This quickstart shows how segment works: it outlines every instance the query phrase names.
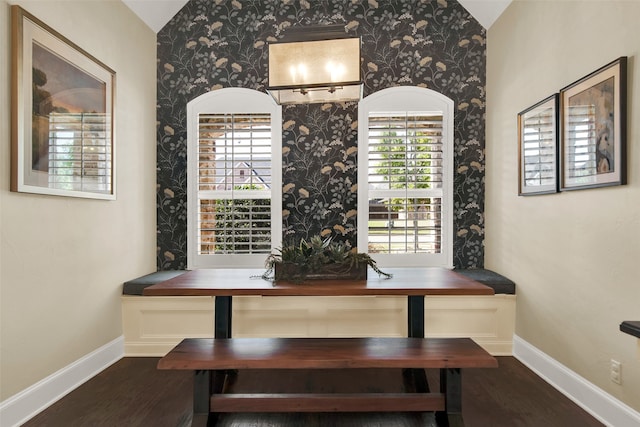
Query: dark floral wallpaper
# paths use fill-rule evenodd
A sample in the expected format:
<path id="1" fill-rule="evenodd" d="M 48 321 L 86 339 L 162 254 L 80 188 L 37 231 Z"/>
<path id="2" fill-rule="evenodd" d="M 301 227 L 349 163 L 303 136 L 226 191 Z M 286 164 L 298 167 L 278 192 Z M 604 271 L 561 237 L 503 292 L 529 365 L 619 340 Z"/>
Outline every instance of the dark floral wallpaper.
<path id="1" fill-rule="evenodd" d="M 455 0 L 192 0 L 158 33 L 158 147 L 157 152 L 158 270 L 184 269 L 186 265 L 186 104 L 205 92 L 225 87 L 243 87 L 264 91 L 267 82 L 268 42 L 279 39 L 290 26 L 344 24 L 346 32 L 362 37 L 362 73 L 364 77 L 364 96 L 385 88 L 402 85 L 427 87 L 452 98 L 455 103 L 454 266 L 460 268 L 483 267 L 484 209 L 485 29 Z M 336 103 L 283 106 L 283 227 L 285 236 L 306 236 L 321 233 L 356 244 L 357 159 L 357 103 Z"/>

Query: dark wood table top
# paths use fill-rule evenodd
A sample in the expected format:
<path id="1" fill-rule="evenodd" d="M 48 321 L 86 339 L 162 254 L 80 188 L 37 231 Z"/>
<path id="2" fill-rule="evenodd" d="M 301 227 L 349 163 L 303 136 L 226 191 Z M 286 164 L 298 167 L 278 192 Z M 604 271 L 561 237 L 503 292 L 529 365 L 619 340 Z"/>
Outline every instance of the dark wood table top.
<path id="1" fill-rule="evenodd" d="M 243 295 L 266 296 L 345 296 L 368 295 L 400 295 L 411 296 L 434 295 L 491 295 L 495 293 L 492 288 L 447 269 L 441 268 L 385 268 L 385 272 L 393 274 L 392 278 L 379 277 L 375 272 L 369 270 L 367 280 L 358 281 L 352 280 L 310 280 L 302 284 L 281 281 L 275 282 L 268 281 L 259 277 L 265 269 L 201 269 L 189 271 L 179 276 L 144 289 L 143 295 L 154 296 L 239 296 Z"/>

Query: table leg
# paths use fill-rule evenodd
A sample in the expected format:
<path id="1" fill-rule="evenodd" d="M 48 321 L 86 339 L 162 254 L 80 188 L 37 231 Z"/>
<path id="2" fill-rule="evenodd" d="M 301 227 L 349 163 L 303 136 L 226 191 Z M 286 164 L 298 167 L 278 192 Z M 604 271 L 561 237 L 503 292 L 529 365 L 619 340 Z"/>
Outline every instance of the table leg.
<path id="1" fill-rule="evenodd" d="M 232 316 L 232 296 L 215 296 L 214 329 L 214 334 L 215 338 L 231 338 Z"/>
<path id="2" fill-rule="evenodd" d="M 408 296 L 408 337 L 424 338 L 425 334 L 424 329 L 424 324 L 425 320 L 424 315 L 424 296 Z M 421 393 L 429 393 L 429 387 L 425 371 L 422 369 L 409 369 L 409 375 L 412 377 L 416 392 Z"/>
<path id="3" fill-rule="evenodd" d="M 217 414 L 210 412 L 210 398 L 212 393 L 222 393 L 224 389 L 224 385 L 229 372 L 225 371 L 196 371 L 196 375 L 194 381 L 194 418 L 192 426 L 200 425 L 208 427 L 215 426 L 217 419 Z M 216 296 L 214 302 L 215 306 L 214 317 L 214 338 L 231 338 L 232 320 L 232 296 Z"/>
<path id="4" fill-rule="evenodd" d="M 424 296 L 408 296 L 408 336 L 411 337 L 424 338 L 425 334 L 424 329 L 424 324 L 425 320 L 424 315 Z"/>

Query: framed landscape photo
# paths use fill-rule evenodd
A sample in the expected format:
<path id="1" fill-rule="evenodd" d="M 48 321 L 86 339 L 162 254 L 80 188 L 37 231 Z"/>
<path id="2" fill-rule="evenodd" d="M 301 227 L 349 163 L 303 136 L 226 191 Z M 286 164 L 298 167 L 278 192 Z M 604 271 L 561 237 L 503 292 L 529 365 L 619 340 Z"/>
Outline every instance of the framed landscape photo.
<path id="1" fill-rule="evenodd" d="M 115 199 L 114 96 L 115 90 L 115 72 L 18 6 L 12 6 L 12 140 L 11 191 L 103 199 Z"/>
<path id="2" fill-rule="evenodd" d="M 621 57 L 561 90 L 560 99 L 562 121 L 561 170 L 561 190 L 569 190 L 626 184 L 626 145 L 627 57 Z"/>
<path id="3" fill-rule="evenodd" d="M 556 193 L 558 189 L 558 95 L 554 94 L 518 114 L 519 168 L 519 195 L 530 195 Z"/>

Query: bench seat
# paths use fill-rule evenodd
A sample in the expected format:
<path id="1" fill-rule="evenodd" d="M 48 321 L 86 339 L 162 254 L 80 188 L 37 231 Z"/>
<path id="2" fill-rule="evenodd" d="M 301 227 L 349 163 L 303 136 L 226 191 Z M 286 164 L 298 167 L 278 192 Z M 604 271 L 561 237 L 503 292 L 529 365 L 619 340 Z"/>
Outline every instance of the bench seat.
<path id="1" fill-rule="evenodd" d="M 455 272 L 477 281 L 494 289 L 495 294 L 500 294 L 515 295 L 516 291 L 516 284 L 510 279 L 491 270 L 478 268 L 474 268 L 472 269 L 454 269 Z"/>
<path id="2" fill-rule="evenodd" d="M 127 281 L 123 283 L 123 295 L 142 295 L 145 288 L 167 280 L 169 280 L 185 273 L 185 270 L 167 270 L 165 271 L 158 271 Z"/>
<path id="3" fill-rule="evenodd" d="M 158 362 L 158 368 L 164 370 L 194 370 L 194 421 L 209 426 L 215 425 L 218 412 L 416 412 L 435 411 L 437 423 L 452 426 L 462 426 L 461 368 L 494 368 L 498 366 L 497 360 L 469 338 L 229 338 L 189 339 L 184 340 Z M 412 381 L 410 392 L 376 393 L 238 393 L 233 391 L 238 372 L 266 369 L 290 370 L 349 369 L 394 369 L 401 368 L 403 376 Z M 424 370 L 428 368 L 440 368 L 440 392 L 430 392 Z"/>
<path id="4" fill-rule="evenodd" d="M 157 363 L 159 369 L 201 370 L 250 369 L 316 369 L 353 368 L 462 368 L 497 367 L 497 360 L 469 338 L 269 338 L 201 339 L 184 340 Z"/>

